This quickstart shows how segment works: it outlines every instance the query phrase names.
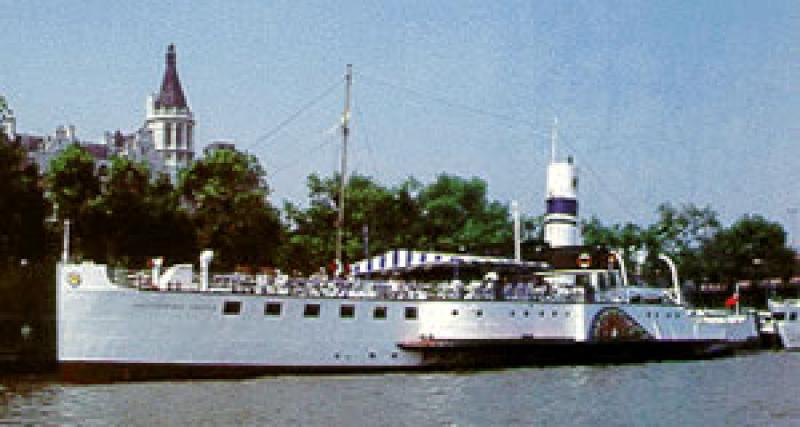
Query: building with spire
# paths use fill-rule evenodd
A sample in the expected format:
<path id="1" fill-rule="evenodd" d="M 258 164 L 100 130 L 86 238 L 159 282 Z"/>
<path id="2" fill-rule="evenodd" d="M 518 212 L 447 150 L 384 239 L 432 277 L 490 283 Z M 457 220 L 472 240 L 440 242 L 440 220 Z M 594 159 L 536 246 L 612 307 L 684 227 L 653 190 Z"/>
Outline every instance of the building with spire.
<path id="1" fill-rule="evenodd" d="M 146 116 L 145 127 L 150 130 L 155 150 L 161 154 L 166 171 L 174 180 L 180 170 L 189 166 L 194 158 L 194 130 L 195 122 L 192 111 L 189 107 L 178 76 L 175 46 L 171 44 L 167 48 L 165 70 L 159 94 L 148 96 L 146 107 Z"/>

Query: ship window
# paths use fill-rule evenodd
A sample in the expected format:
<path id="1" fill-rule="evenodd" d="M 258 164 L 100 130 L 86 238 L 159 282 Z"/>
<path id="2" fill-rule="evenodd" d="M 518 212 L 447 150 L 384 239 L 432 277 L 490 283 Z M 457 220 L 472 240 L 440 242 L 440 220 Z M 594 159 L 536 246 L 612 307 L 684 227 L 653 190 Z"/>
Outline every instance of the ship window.
<path id="1" fill-rule="evenodd" d="M 391 358 L 395 359 L 398 358 L 398 353 L 396 352 L 392 352 L 391 354 Z"/>
<path id="2" fill-rule="evenodd" d="M 281 303 L 277 302 L 266 302 L 264 310 L 264 314 L 267 316 L 279 316 L 281 313 Z"/>
<path id="3" fill-rule="evenodd" d="M 374 359 L 376 357 L 376 353 L 374 352 L 369 352 L 368 356 L 370 357 L 368 358 Z"/>
<path id="4" fill-rule="evenodd" d="M 655 312 L 655 318 L 659 318 L 659 313 L 657 312 Z"/>
<path id="5" fill-rule="evenodd" d="M 565 312 L 564 315 L 565 317 L 569 318 L 571 314 L 570 312 Z"/>
<path id="6" fill-rule="evenodd" d="M 373 315 L 374 319 L 386 319 L 387 315 L 387 308 L 383 306 L 379 306 L 374 308 Z"/>
<path id="7" fill-rule="evenodd" d="M 775 320 L 784 320 L 785 318 L 785 313 L 781 312 L 777 312 L 773 314 L 774 321 Z"/>
<path id="8" fill-rule="evenodd" d="M 793 312 L 789 314 L 789 320 L 794 321 L 798 320 L 797 319 L 797 312 Z"/>
<path id="9" fill-rule="evenodd" d="M 225 301 L 223 307 L 223 314 L 228 315 L 236 315 L 240 314 L 241 310 L 241 301 Z"/>
<path id="10" fill-rule="evenodd" d="M 457 316 L 459 313 L 460 312 L 456 309 L 453 309 L 451 313 L 453 316 Z"/>
<path id="11" fill-rule="evenodd" d="M 542 311 L 539 311 L 539 316 L 541 317 L 545 317 L 545 313 L 542 309 Z"/>
<path id="12" fill-rule="evenodd" d="M 410 320 L 416 320 L 418 317 L 418 312 L 417 307 L 405 307 L 405 319 Z"/>
<path id="13" fill-rule="evenodd" d="M 553 311 L 552 313 L 552 317 L 556 317 L 558 316 L 558 312 L 557 311 Z"/>
<path id="14" fill-rule="evenodd" d="M 529 315 L 529 311 L 525 310 L 523 313 L 524 318 L 525 317 L 528 317 Z"/>
<path id="15" fill-rule="evenodd" d="M 354 318 L 355 313 L 355 309 L 353 305 L 344 305 L 340 306 L 340 317 L 343 318 Z"/>
<path id="16" fill-rule="evenodd" d="M 680 317 L 680 313 L 675 313 L 674 315 L 674 319 L 675 317 L 676 319 Z"/>
<path id="17" fill-rule="evenodd" d="M 652 313 L 651 312 L 647 312 L 646 315 L 647 318 L 651 318 L 652 317 Z"/>
<path id="18" fill-rule="evenodd" d="M 666 318 L 671 318 L 671 313 L 669 312 L 666 313 Z"/>
<path id="19" fill-rule="evenodd" d="M 320 313 L 320 305 L 318 304 L 306 304 L 304 308 L 304 317 L 319 317 Z"/>
<path id="20" fill-rule="evenodd" d="M 478 309 L 476 313 L 477 317 L 479 317 L 483 316 L 483 310 Z"/>
<path id="21" fill-rule="evenodd" d="M 515 311 L 512 310 L 510 313 L 510 316 L 513 317 L 515 316 Z"/>

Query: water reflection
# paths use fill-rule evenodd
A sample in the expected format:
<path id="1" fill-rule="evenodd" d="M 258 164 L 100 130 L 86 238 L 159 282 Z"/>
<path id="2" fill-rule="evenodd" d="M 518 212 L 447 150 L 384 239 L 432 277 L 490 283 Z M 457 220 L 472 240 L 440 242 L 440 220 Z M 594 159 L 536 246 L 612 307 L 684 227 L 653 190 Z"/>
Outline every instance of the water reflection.
<path id="1" fill-rule="evenodd" d="M 800 368 L 800 353 L 765 352 L 747 356 L 705 361 L 658 363 L 616 366 L 574 366 L 449 373 L 324 376 L 282 376 L 232 381 L 122 383 L 90 386 L 62 384 L 49 377 L 20 377 L 0 378 L 0 421 L 12 423 L 105 425 L 112 424 L 210 424 L 371 425 L 450 425 L 695 425 L 699 424 L 774 425 L 797 425 L 800 421 L 800 408 L 797 402 L 800 384 L 795 374 Z"/>

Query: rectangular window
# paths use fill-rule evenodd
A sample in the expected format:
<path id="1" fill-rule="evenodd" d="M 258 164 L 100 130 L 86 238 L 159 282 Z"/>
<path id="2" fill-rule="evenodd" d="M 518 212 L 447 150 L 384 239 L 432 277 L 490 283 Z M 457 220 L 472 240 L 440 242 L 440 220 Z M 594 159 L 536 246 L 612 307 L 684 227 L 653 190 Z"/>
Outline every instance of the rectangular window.
<path id="1" fill-rule="evenodd" d="M 176 125 L 176 146 L 180 149 L 183 145 L 183 133 L 182 131 L 183 129 L 181 125 Z"/>
<path id="2" fill-rule="evenodd" d="M 266 302 L 264 310 L 264 314 L 267 316 L 280 316 L 281 312 L 281 303 L 277 302 Z"/>
<path id="3" fill-rule="evenodd" d="M 172 144 L 172 128 L 171 124 L 167 123 L 164 126 L 164 144 L 165 148 L 170 148 Z"/>
<path id="4" fill-rule="evenodd" d="M 374 308 L 374 310 L 373 315 L 374 319 L 386 319 L 387 315 L 387 308 L 383 306 L 379 306 Z"/>
<path id="5" fill-rule="evenodd" d="M 344 305 L 340 306 L 340 317 L 343 318 L 354 318 L 355 313 L 355 309 L 353 305 Z"/>
<path id="6" fill-rule="evenodd" d="M 789 320 L 792 321 L 796 321 L 797 319 L 797 312 L 791 312 L 789 315 Z"/>
<path id="7" fill-rule="evenodd" d="M 241 301 L 225 301 L 223 307 L 223 315 L 236 315 L 240 314 L 241 310 Z"/>
<path id="8" fill-rule="evenodd" d="M 304 310 L 304 317 L 319 317 L 320 313 L 320 305 L 318 304 L 306 304 Z"/>
<path id="9" fill-rule="evenodd" d="M 405 313 L 404 315 L 405 319 L 410 320 L 414 320 L 418 319 L 418 314 L 417 307 L 405 307 Z"/>

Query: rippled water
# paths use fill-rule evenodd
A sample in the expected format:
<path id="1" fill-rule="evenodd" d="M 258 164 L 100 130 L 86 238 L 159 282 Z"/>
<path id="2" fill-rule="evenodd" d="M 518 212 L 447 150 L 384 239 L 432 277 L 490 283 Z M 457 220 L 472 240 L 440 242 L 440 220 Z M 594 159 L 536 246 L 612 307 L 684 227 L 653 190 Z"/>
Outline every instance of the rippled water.
<path id="1" fill-rule="evenodd" d="M 800 425 L 800 353 L 764 352 L 734 357 L 701 361 L 652 363 L 628 365 L 550 367 L 467 372 L 350 375 L 344 376 L 277 376 L 235 381 L 201 381 L 122 383 L 98 385 L 70 385 L 42 376 L 0 378 L 0 422 L 46 424 L 115 425 L 243 424 L 252 425 L 637 425 Z"/>

